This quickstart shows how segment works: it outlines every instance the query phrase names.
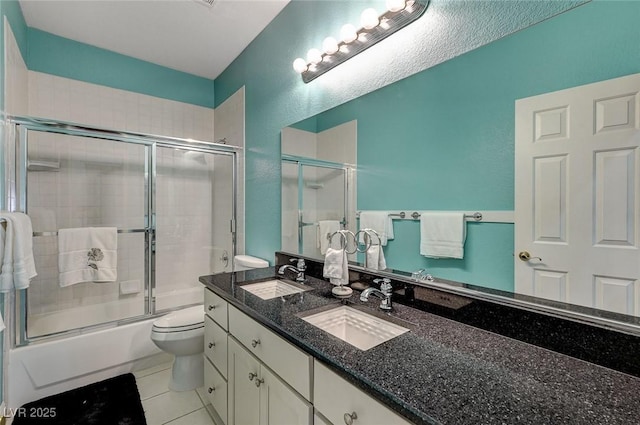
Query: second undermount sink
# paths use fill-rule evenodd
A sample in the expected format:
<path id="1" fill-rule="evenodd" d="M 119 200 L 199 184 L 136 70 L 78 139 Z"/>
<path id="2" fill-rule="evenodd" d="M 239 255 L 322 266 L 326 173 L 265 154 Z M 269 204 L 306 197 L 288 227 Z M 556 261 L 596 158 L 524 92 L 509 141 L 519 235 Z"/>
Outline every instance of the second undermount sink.
<path id="1" fill-rule="evenodd" d="M 241 286 L 241 288 L 265 300 L 298 293 L 312 289 L 314 288 L 305 288 L 280 280 L 275 279 L 267 281 L 259 282 Z"/>
<path id="2" fill-rule="evenodd" d="M 342 306 L 301 318 L 311 324 L 329 333 L 362 350 L 367 350 L 396 337 L 408 331 L 408 329 L 372 315 L 363 312 L 348 306 L 342 305 Z"/>

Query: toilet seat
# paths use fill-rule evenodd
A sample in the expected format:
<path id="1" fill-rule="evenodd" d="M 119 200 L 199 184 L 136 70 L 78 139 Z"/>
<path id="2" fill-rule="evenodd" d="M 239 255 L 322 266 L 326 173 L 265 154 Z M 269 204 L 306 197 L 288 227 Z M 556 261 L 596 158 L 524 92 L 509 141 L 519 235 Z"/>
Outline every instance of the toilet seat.
<path id="1" fill-rule="evenodd" d="M 153 322 L 152 332 L 163 333 L 183 332 L 193 330 L 199 329 L 204 327 L 204 310 L 202 305 L 192 307 L 170 313 L 159 318 Z"/>

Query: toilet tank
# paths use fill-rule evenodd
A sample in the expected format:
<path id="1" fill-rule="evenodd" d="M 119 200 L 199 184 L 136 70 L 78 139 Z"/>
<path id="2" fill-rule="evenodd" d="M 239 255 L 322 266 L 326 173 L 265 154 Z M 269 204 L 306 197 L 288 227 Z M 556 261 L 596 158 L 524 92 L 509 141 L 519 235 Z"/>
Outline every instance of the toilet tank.
<path id="1" fill-rule="evenodd" d="M 234 266 L 233 270 L 238 271 L 249 270 L 259 268 L 264 268 L 269 267 L 269 263 L 265 260 L 260 258 L 247 255 L 236 255 L 234 258 Z"/>

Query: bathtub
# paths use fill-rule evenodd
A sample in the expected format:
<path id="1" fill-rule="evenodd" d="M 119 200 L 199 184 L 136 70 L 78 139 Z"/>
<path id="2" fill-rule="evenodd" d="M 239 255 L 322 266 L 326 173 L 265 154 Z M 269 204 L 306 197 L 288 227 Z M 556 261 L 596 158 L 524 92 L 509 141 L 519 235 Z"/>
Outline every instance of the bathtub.
<path id="1" fill-rule="evenodd" d="M 8 408 L 17 408 L 28 402 L 85 385 L 124 373 L 145 369 L 171 360 L 171 356 L 158 349 L 150 338 L 153 319 L 143 321 L 88 333 L 30 345 L 9 350 L 7 363 L 5 403 Z"/>

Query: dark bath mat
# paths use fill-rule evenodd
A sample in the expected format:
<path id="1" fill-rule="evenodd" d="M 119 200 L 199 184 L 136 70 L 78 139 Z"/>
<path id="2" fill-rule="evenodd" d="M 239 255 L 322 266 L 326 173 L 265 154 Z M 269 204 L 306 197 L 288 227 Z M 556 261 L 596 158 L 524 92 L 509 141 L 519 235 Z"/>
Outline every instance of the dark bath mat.
<path id="1" fill-rule="evenodd" d="M 38 400 L 24 405 L 15 412 L 13 425 L 146 425 L 145 416 L 134 376 L 129 373 Z"/>

